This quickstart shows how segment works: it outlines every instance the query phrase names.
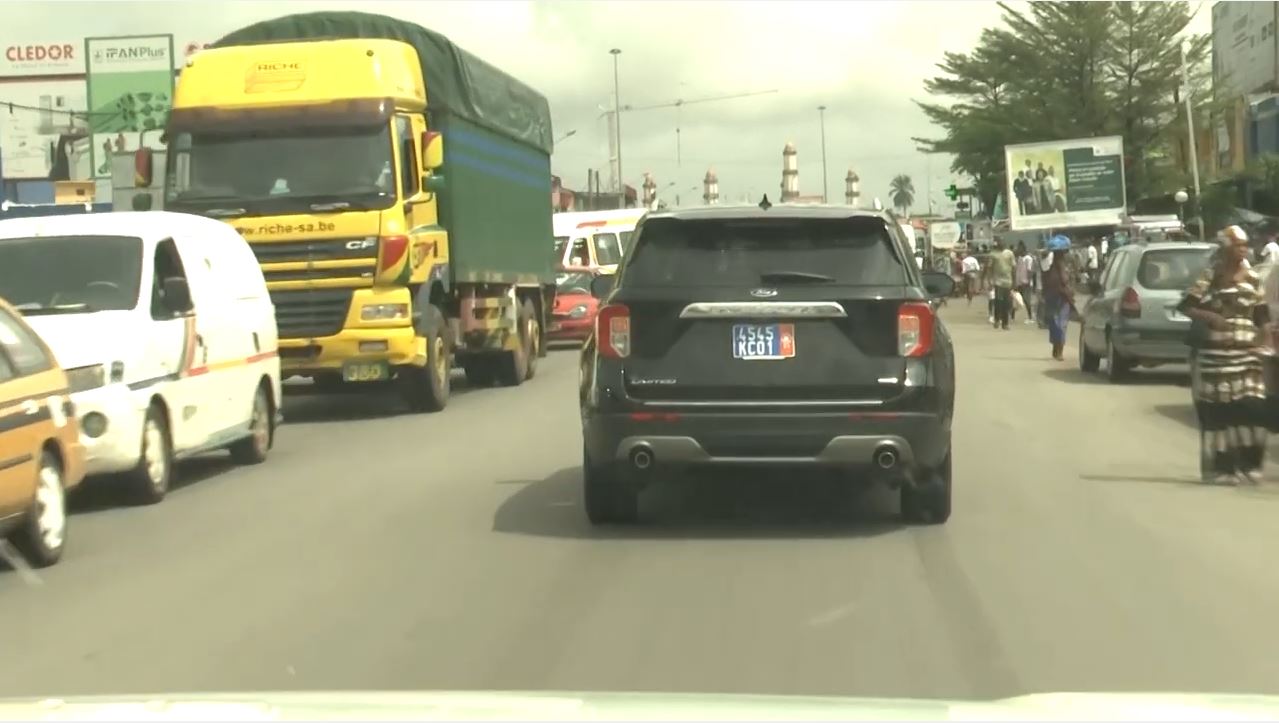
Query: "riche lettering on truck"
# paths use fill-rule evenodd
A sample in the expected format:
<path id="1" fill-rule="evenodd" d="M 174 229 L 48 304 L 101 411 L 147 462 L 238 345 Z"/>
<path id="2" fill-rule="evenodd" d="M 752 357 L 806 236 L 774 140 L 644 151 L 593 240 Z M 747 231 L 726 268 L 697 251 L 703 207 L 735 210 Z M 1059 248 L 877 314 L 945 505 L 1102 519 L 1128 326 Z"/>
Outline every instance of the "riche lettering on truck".
<path id="1" fill-rule="evenodd" d="M 485 65 L 438 34 L 393 18 L 354 12 L 319 12 L 282 17 L 237 30 L 189 58 L 179 77 L 167 132 L 166 208 L 217 218 L 233 226 L 251 243 L 271 292 L 280 332 L 281 365 L 285 376 L 311 378 L 317 390 L 374 382 L 395 383 L 412 409 L 442 410 L 449 397 L 451 366 L 459 363 L 471 384 L 516 386 L 534 375 L 554 297 L 550 187 L 551 126 L 546 98 L 515 79 Z"/>

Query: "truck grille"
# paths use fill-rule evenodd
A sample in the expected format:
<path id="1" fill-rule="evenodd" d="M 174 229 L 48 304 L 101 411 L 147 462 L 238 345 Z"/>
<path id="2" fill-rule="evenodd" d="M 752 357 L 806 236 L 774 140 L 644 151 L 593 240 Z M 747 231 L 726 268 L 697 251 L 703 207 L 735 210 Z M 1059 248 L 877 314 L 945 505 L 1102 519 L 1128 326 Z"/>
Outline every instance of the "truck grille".
<path id="1" fill-rule="evenodd" d="M 350 289 L 308 289 L 304 290 L 271 291 L 270 295 L 275 308 L 279 337 L 284 339 L 313 338 L 331 336 L 342 329 L 349 310 L 354 291 Z"/>
<path id="2" fill-rule="evenodd" d="M 251 247 L 262 268 L 265 279 L 269 284 L 277 282 L 340 279 L 363 285 L 371 285 L 375 273 L 378 250 L 378 238 L 371 237 L 273 242 L 254 242 Z M 336 263 L 335 268 L 280 269 L 275 266 L 287 263 L 315 263 L 320 262 Z"/>
<path id="3" fill-rule="evenodd" d="M 256 241 L 250 245 L 260 264 L 376 259 L 378 251 L 377 237 L 275 242 Z"/>

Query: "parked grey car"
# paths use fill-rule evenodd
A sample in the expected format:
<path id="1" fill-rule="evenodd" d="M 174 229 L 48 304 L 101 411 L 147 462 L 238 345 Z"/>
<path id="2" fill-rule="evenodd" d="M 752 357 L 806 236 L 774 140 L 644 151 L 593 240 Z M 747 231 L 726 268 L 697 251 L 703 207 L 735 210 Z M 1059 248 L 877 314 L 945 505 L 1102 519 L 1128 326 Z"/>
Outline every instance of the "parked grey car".
<path id="1" fill-rule="evenodd" d="M 1163 364 L 1187 362 L 1189 350 L 1185 343 L 1190 320 L 1176 310 L 1186 291 L 1207 266 L 1213 245 L 1199 242 L 1155 242 L 1147 244 L 1138 243 L 1122 247 L 1111 254 L 1099 282 L 1091 290 L 1091 296 L 1081 311 L 1082 321 L 1078 347 L 1080 368 L 1088 373 L 1098 371 L 1104 358 L 1107 375 L 1112 382 L 1121 382 L 1136 366 L 1153 367 Z"/>

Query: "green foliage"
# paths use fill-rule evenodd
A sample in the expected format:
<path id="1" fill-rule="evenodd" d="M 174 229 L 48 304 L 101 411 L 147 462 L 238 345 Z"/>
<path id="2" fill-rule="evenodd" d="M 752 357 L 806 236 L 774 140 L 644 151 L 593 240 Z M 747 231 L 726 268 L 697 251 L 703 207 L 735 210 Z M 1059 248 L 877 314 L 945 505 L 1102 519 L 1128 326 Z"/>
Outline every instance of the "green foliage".
<path id="1" fill-rule="evenodd" d="M 1209 36 L 1185 33 L 1193 11 L 1188 2 L 1068 2 L 1041 0 L 1017 9 L 1003 4 L 1003 27 L 986 29 L 971 53 L 946 53 L 938 66 L 941 74 L 925 82 L 925 89 L 937 102 L 916 102 L 927 117 L 945 133 L 940 139 L 915 138 L 923 151 L 953 154 L 952 171 L 972 176 L 983 204 L 989 208 L 1004 187 L 1004 145 L 1116 134 L 1124 137 L 1129 200 L 1171 190 L 1183 183 L 1184 175 L 1174 165 L 1184 138 L 1184 117 L 1180 109 L 1180 42 L 1185 38 L 1193 99 L 1210 98 Z"/>
<path id="2" fill-rule="evenodd" d="M 915 190 L 913 186 L 913 182 L 909 175 L 899 174 L 892 179 L 890 183 L 890 198 L 895 208 L 906 212 L 913 205 L 915 194 Z"/>

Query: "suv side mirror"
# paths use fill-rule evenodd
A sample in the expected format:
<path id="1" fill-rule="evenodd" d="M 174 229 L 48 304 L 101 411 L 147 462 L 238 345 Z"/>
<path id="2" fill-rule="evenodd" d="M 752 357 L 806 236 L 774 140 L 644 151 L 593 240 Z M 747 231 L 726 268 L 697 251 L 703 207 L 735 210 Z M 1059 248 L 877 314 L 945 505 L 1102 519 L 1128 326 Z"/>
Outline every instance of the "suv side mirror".
<path id="1" fill-rule="evenodd" d="M 955 280 L 950 274 L 936 271 L 924 271 L 921 275 L 924 287 L 933 298 L 937 299 L 949 297 L 953 292 L 955 288 Z"/>
<path id="2" fill-rule="evenodd" d="M 163 280 L 162 285 L 166 306 L 175 313 L 185 313 L 191 310 L 193 306 L 188 283 L 183 277 L 170 277 Z"/>
<path id="3" fill-rule="evenodd" d="M 615 277 L 610 274 L 601 274 L 596 276 L 592 279 L 590 290 L 592 295 L 597 299 L 603 299 L 611 293 L 615 286 Z"/>

